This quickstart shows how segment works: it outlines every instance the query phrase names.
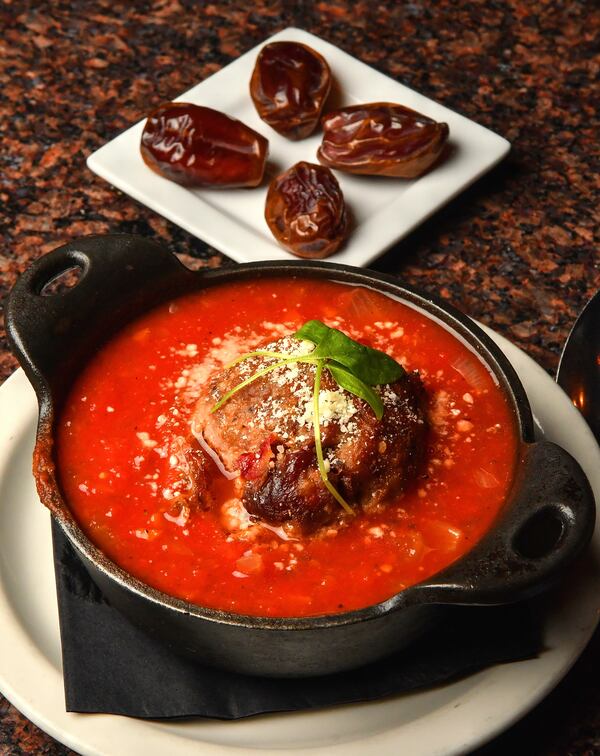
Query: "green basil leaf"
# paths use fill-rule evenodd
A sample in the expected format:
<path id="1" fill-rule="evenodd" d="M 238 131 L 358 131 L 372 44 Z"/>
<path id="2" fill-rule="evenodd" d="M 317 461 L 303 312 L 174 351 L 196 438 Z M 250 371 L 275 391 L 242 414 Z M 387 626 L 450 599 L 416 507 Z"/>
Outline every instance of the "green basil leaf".
<path id="1" fill-rule="evenodd" d="M 370 386 L 391 383 L 400 379 L 405 373 L 404 368 L 392 358 L 383 352 L 360 344 L 347 336 L 339 330 L 330 328 L 326 334 L 322 337 L 315 350 L 311 353 L 311 357 L 332 359 L 348 368 L 355 376 Z"/>
<path id="2" fill-rule="evenodd" d="M 373 410 L 378 421 L 382 419 L 384 410 L 384 406 L 380 396 L 367 385 L 342 365 L 330 361 L 325 365 L 338 385 L 349 392 L 367 402 Z"/>
<path id="3" fill-rule="evenodd" d="M 311 341 L 315 344 L 319 344 L 320 342 L 327 334 L 331 329 L 319 320 L 312 320 L 306 322 L 294 335 L 295 338 Z"/>

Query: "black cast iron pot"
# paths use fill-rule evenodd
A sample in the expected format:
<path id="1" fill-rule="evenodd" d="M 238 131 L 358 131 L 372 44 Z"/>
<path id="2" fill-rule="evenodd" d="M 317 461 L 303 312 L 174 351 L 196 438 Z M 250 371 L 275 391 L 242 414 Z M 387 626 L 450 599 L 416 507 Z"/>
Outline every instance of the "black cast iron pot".
<path id="1" fill-rule="evenodd" d="M 49 507 L 94 580 L 111 603 L 148 632 L 163 639 L 173 649 L 212 664 L 245 673 L 268 676 L 301 676 L 330 673 L 366 664 L 404 646 L 431 625 L 445 605 L 484 605 L 509 603 L 525 599 L 547 587 L 581 553 L 591 537 L 595 515 L 593 495 L 581 468 L 569 454 L 551 442 L 534 442 L 532 418 L 526 394 L 513 369 L 496 345 L 469 319 L 450 306 L 400 285 L 394 278 L 369 271 L 319 262 L 256 263 L 194 273 L 180 264 L 176 257 L 151 240 L 123 235 L 89 237 L 64 246 L 43 257 L 21 276 L 7 300 L 6 315 L 10 342 L 36 392 L 39 403 L 39 420 L 34 458 L 34 471 L 41 500 Z M 294 275 L 329 279 L 366 286 L 411 304 L 445 324 L 483 358 L 498 380 L 512 406 L 521 441 L 515 480 L 506 504 L 489 532 L 471 551 L 443 571 L 377 605 L 332 616 L 275 619 L 242 616 L 193 605 L 154 590 L 120 569 L 90 542 L 74 520 L 58 485 L 53 456 L 53 425 L 74 377 L 102 343 L 130 320 L 167 299 L 227 281 Z M 45 296 L 43 290 L 51 280 L 73 266 L 82 271 L 77 285 L 61 293 Z"/>

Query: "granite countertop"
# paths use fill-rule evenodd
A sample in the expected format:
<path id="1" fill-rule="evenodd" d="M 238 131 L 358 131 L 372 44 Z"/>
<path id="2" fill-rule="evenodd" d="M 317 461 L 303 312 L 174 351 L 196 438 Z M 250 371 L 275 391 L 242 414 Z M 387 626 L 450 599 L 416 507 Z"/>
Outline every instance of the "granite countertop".
<path id="1" fill-rule="evenodd" d="M 29 3 L 24 0 L 0 1 L 0 132 L 4 146 L 0 158 L 1 237 L 0 262 L 0 298 L 6 294 L 21 271 L 42 254 L 80 235 L 108 232 L 132 232 L 162 240 L 194 267 L 233 264 L 218 252 L 112 188 L 86 169 L 86 156 L 159 104 L 183 92 L 273 33 L 293 24 L 319 35 L 381 71 L 508 138 L 514 147 L 507 160 L 372 265 L 426 292 L 435 293 L 507 337 L 553 374 L 565 339 L 578 312 L 600 285 L 598 246 L 598 88 L 594 86 L 600 66 L 595 54 L 600 11 L 592 2 L 444 0 L 435 3 L 386 0 L 374 3 L 333 0 L 291 3 L 270 0 L 194 3 L 190 0 L 120 3 L 103 0 Z M 554 693 L 513 729 L 479 752 L 491 756 L 512 752 L 583 755 L 600 752 L 600 638 L 597 634 L 576 666 Z M 44 734 L 0 696 L 0 754 L 64 754 L 70 752 Z M 8 350 L 4 331 L 0 329 L 0 381 L 18 366 Z"/>

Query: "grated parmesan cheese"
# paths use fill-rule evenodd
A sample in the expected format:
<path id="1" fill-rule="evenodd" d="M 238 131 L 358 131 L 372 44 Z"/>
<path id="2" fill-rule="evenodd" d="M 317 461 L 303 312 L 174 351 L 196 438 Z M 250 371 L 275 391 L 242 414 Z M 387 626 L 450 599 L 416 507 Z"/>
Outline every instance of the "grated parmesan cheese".
<path id="1" fill-rule="evenodd" d="M 319 419 L 323 425 L 327 425 L 330 421 L 335 420 L 339 421 L 340 425 L 344 425 L 348 429 L 349 422 L 354 414 L 358 411 L 356 406 L 350 395 L 342 389 L 333 391 L 329 390 L 321 390 L 319 393 L 318 407 L 319 411 Z M 312 427 L 314 420 L 314 403 L 312 398 L 305 403 L 303 414 L 298 419 L 300 427 Z"/>
<path id="2" fill-rule="evenodd" d="M 136 434 L 137 438 L 141 441 L 143 446 L 148 448 L 152 448 L 156 446 L 157 442 L 151 439 L 148 432 L 137 432 Z"/>

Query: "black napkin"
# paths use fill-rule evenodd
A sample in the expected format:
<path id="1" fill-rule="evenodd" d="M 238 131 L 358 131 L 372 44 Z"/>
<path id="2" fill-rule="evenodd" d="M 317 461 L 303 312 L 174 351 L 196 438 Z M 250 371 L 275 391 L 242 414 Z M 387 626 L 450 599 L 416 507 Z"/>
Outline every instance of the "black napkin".
<path id="1" fill-rule="evenodd" d="M 146 718 L 208 717 L 222 719 L 236 719 L 262 713 L 310 709 L 338 704 L 370 700 L 448 682 L 493 664 L 533 658 L 542 648 L 540 629 L 526 604 L 497 608 L 450 608 L 442 625 L 405 651 L 354 671 L 333 675 L 295 680 L 278 680 L 246 676 L 210 668 L 180 657 L 135 627 L 107 602 L 90 578 L 78 557 L 58 526 L 53 521 L 52 532 L 62 646 L 66 707 L 70 712 L 109 713 Z"/>

